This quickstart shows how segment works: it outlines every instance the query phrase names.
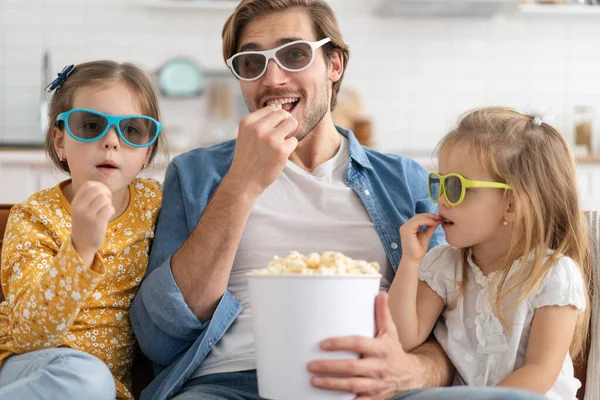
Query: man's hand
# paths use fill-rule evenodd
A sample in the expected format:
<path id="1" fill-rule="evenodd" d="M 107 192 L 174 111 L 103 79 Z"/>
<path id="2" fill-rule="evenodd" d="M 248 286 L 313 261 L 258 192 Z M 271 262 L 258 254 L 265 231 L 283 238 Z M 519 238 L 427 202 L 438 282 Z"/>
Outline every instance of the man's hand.
<path id="1" fill-rule="evenodd" d="M 234 260 L 242 236 L 256 199 L 278 178 L 291 154 L 299 142 L 293 135 L 299 123 L 290 114 L 279 107 L 268 106 L 244 117 L 240 123 L 235 151 L 230 169 L 204 210 L 200 219 L 192 233 L 171 259 L 173 275 L 189 307 L 200 321 L 207 321 L 211 319 L 227 288 Z"/>
<path id="2" fill-rule="evenodd" d="M 251 193 L 258 196 L 270 185 L 274 182 L 281 173 L 288 159 L 298 144 L 298 140 L 292 136 L 298 125 L 298 121 L 289 113 L 276 106 L 267 106 L 264 108 L 256 111 L 243 118 L 240 122 L 235 152 L 230 170 L 226 178 L 235 182 L 238 187 L 249 189 Z"/>
<path id="3" fill-rule="evenodd" d="M 319 388 L 353 393 L 357 394 L 357 400 L 378 400 L 389 399 L 405 391 L 419 387 L 417 380 L 420 369 L 419 359 L 403 350 L 387 304 L 387 293 L 381 293 L 376 297 L 375 308 L 376 323 L 378 332 L 375 338 L 352 336 L 329 339 L 321 343 L 321 349 L 328 351 L 352 351 L 360 354 L 362 358 L 354 360 L 324 360 L 309 362 L 308 371 L 320 375 L 340 375 L 344 377 L 315 376 L 311 380 L 311 384 Z"/>

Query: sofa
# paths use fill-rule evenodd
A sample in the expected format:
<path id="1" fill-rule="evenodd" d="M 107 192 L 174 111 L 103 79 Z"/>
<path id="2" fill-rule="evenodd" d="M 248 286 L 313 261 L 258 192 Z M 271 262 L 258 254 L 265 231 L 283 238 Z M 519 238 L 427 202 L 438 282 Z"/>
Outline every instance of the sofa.
<path id="1" fill-rule="evenodd" d="M 575 374 L 583 384 L 578 393 L 578 400 L 595 400 L 600 399 L 600 290 L 593 289 L 600 287 L 600 211 L 586 212 L 586 218 L 590 232 L 591 259 L 592 273 L 592 284 L 590 288 L 592 303 L 592 314 L 588 345 L 582 361 L 575 365 Z M 138 399 L 142 389 L 151 381 L 153 375 L 151 362 L 138 350 L 134 363 L 132 374 L 134 396 Z M 11 205 L 0 205 L 0 251 L 2 246 L 5 228 Z M 4 299 L 0 291 L 0 299 Z"/>

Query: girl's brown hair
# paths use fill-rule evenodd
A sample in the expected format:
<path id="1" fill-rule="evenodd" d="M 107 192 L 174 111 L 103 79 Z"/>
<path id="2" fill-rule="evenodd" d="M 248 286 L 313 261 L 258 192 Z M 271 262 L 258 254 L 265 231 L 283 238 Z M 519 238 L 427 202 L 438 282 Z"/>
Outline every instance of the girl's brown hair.
<path id="1" fill-rule="evenodd" d="M 584 216 L 579 205 L 575 161 L 564 136 L 551 126 L 507 108 L 493 107 L 474 110 L 461 117 L 458 126 L 442 139 L 438 147 L 438 155 L 461 145 L 469 146 L 472 152 L 489 175 L 494 181 L 508 183 L 513 189 L 505 192 L 507 196 L 512 196 L 515 212 L 510 246 L 505 259 L 505 268 L 495 277 L 499 279 L 498 291 L 492 294 L 495 313 L 505 327 L 509 327 L 503 313 L 508 309 L 501 306 L 506 299 L 516 299 L 508 303 L 510 308 L 522 301 L 537 289 L 548 272 L 561 256 L 565 255 L 574 260 L 583 275 L 586 288 L 586 301 L 589 306 L 587 291 L 590 282 L 589 265 L 589 235 Z M 580 354 L 586 343 L 590 316 L 590 306 L 579 317 L 574 337 L 571 344 L 571 354 L 573 358 Z M 462 279 L 459 283 L 459 294 L 464 293 L 468 275 L 467 260 L 470 248 L 461 249 L 463 268 Z M 521 267 L 512 278 L 508 279 L 510 267 L 517 259 L 523 259 Z M 554 250 L 550 256 L 547 252 L 548 248 Z"/>
<path id="2" fill-rule="evenodd" d="M 160 121 L 158 100 L 149 76 L 135 65 L 128 63 L 119 63 L 112 61 L 94 61 L 76 65 L 69 76 L 53 94 L 48 110 L 49 125 L 47 129 L 45 141 L 45 148 L 49 157 L 53 164 L 66 173 L 70 173 L 67 161 L 61 161 L 56 152 L 54 145 L 54 140 L 52 132 L 59 114 L 72 109 L 75 96 L 78 90 L 84 87 L 93 87 L 102 88 L 115 83 L 121 83 L 126 85 L 138 100 L 143 115 L 148 116 Z M 157 152 L 167 155 L 166 144 L 166 136 L 162 130 L 153 146 L 149 162 L 151 163 Z"/>
<path id="3" fill-rule="evenodd" d="M 330 109 L 334 110 L 337 100 L 337 95 L 340 89 L 344 74 L 348 64 L 350 55 L 349 48 L 343 39 L 336 17 L 329 5 L 324 0 L 242 0 L 234 12 L 227 20 L 222 30 L 223 48 L 223 56 L 226 61 L 238 51 L 240 36 L 245 27 L 251 22 L 258 18 L 274 13 L 286 11 L 292 8 L 298 8 L 307 12 L 314 24 L 314 32 L 318 40 L 328 37 L 332 40 L 323 47 L 328 63 L 335 48 L 339 49 L 343 56 L 344 70 L 339 80 L 333 83 Z"/>

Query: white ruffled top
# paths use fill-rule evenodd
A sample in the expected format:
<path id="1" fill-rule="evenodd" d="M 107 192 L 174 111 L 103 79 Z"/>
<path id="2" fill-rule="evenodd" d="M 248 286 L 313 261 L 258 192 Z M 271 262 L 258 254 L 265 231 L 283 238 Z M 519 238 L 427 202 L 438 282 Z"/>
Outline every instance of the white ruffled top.
<path id="1" fill-rule="evenodd" d="M 515 307 L 505 313 L 505 317 L 510 321 L 512 328 L 508 333 L 495 315 L 490 300 L 490 293 L 496 293 L 499 279 L 494 279 L 497 272 L 485 276 L 469 255 L 468 281 L 464 294 L 455 308 L 450 309 L 446 308 L 434 329 L 435 336 L 457 369 L 453 385 L 494 386 L 524 364 L 529 333 L 535 310 L 540 307 L 557 305 L 562 306 L 571 305 L 584 312 L 586 306 L 583 280 L 577 265 L 568 257 L 561 257 L 547 274 L 536 291 Z M 441 245 L 429 251 L 422 262 L 419 279 L 424 281 L 443 299 L 446 305 L 451 304 L 458 293 L 458 282 L 462 281 L 462 266 L 459 249 L 446 245 Z M 574 376 L 573 364 L 570 355 L 567 355 L 560 374 L 555 384 L 545 396 L 549 399 L 555 400 L 576 399 L 576 393 L 581 384 Z M 510 268 L 509 280 L 519 268 L 520 260 L 517 260 Z"/>

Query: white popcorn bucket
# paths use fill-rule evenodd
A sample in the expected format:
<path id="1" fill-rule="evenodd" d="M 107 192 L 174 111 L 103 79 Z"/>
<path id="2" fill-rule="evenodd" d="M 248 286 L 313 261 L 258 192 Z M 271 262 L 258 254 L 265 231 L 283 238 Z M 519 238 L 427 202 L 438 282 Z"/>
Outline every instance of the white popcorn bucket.
<path id="1" fill-rule="evenodd" d="M 380 286 L 380 275 L 313 275 L 287 274 L 248 274 L 254 336 L 255 340 L 258 384 L 260 397 L 273 400 L 350 400 L 356 398 L 354 394 L 322 390 L 313 387 L 310 383 L 311 374 L 307 370 L 307 364 L 311 361 L 323 359 L 356 359 L 360 355 L 350 352 L 327 352 L 320 350 L 319 343 L 328 338 L 353 335 L 373 337 L 375 333 L 374 305 Z"/>

